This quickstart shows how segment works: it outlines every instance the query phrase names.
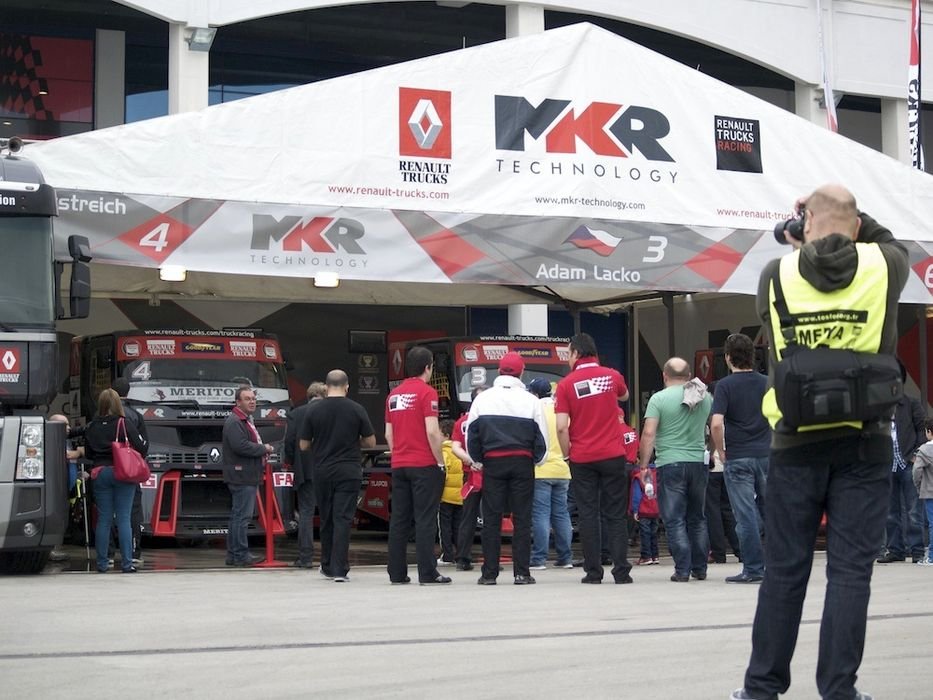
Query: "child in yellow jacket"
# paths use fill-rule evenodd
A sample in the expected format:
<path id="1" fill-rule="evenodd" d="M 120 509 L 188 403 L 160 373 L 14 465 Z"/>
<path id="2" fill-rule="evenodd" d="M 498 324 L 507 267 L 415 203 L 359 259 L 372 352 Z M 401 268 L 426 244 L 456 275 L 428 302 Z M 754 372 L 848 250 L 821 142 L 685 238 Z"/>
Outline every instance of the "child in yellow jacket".
<path id="1" fill-rule="evenodd" d="M 454 565 L 457 547 L 457 536 L 460 526 L 462 506 L 463 467 L 460 459 L 453 454 L 451 436 L 453 421 L 444 419 L 440 424 L 440 429 L 445 438 L 442 449 L 446 470 L 446 480 L 439 507 L 439 524 L 442 555 L 438 562 L 439 566 Z"/>

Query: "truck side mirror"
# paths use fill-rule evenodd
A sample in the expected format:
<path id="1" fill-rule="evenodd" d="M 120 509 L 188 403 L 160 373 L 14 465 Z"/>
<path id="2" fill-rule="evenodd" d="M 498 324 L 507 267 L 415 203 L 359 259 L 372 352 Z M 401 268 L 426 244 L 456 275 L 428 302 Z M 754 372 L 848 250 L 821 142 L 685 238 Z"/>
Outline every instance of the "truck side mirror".
<path id="1" fill-rule="evenodd" d="M 68 246 L 69 254 L 72 259 L 72 264 L 69 299 L 70 318 L 85 318 L 89 315 L 91 292 L 91 279 L 89 263 L 92 259 L 88 240 L 86 236 L 71 235 L 68 239 Z"/>

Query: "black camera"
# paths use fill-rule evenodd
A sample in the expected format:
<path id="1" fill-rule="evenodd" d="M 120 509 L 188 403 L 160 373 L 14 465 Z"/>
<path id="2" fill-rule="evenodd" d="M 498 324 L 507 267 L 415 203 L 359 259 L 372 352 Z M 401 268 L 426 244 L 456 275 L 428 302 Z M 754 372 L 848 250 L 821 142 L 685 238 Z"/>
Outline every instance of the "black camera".
<path id="1" fill-rule="evenodd" d="M 785 235 L 785 231 L 793 238 L 801 242 L 804 240 L 805 209 L 801 207 L 795 216 L 789 219 L 777 223 L 774 228 L 774 236 L 776 241 L 780 244 L 788 244 Z"/>

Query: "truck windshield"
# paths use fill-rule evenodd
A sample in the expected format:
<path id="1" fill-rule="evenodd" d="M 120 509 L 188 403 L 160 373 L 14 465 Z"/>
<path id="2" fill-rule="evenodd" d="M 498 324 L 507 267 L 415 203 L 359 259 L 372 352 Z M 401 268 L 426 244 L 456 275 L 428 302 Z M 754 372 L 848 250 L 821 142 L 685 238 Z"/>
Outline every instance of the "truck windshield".
<path id="1" fill-rule="evenodd" d="M 213 386 L 221 384 L 235 385 L 250 384 L 254 387 L 268 389 L 287 389 L 286 374 L 283 365 L 249 360 L 217 359 L 200 361 L 189 359 L 149 359 L 125 362 L 119 373 L 129 378 L 131 384 L 144 383 L 151 385 L 163 384 L 170 385 Z"/>
<path id="2" fill-rule="evenodd" d="M 0 217 L 0 250 L 7 251 L 0 256 L 0 324 L 12 328 L 31 327 L 51 327 L 54 323 L 55 311 L 51 220 L 47 217 Z"/>
<path id="3" fill-rule="evenodd" d="M 471 399 L 471 391 L 475 386 L 484 385 L 490 388 L 498 374 L 498 364 L 492 364 L 487 366 L 475 365 L 457 368 L 458 380 L 458 397 L 461 402 L 469 403 Z M 527 385 L 535 378 L 542 377 L 548 380 L 554 388 L 566 373 L 566 366 L 532 365 L 528 364 L 522 376 L 522 382 Z"/>

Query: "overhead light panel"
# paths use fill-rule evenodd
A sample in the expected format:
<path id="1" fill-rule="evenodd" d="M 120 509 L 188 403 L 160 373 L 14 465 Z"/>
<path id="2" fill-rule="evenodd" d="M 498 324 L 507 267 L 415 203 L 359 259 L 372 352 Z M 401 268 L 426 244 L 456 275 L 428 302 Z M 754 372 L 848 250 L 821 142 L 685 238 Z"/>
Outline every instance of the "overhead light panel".
<path id="1" fill-rule="evenodd" d="M 213 27 L 190 27 L 185 30 L 185 39 L 189 45 L 189 49 L 193 51 L 209 52 L 216 34 L 217 29 Z"/>
<path id="2" fill-rule="evenodd" d="M 334 272 L 322 271 L 324 272 L 319 272 L 314 275 L 314 286 L 326 288 L 336 288 L 339 284 L 339 278 L 338 273 Z"/>
<path id="3" fill-rule="evenodd" d="M 187 271 L 185 267 L 177 265 L 165 265 L 159 268 L 159 274 L 160 280 L 170 282 L 184 282 L 186 279 Z"/>

